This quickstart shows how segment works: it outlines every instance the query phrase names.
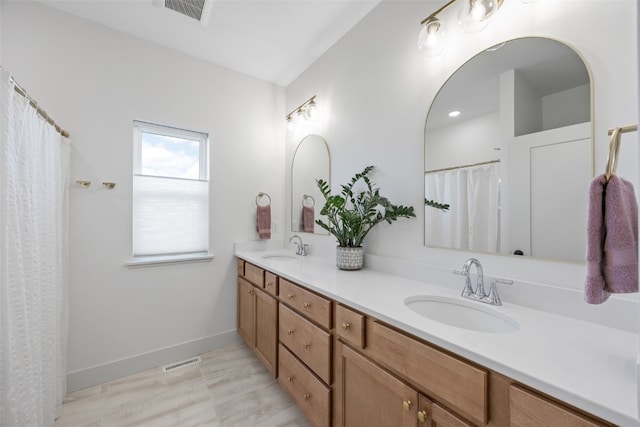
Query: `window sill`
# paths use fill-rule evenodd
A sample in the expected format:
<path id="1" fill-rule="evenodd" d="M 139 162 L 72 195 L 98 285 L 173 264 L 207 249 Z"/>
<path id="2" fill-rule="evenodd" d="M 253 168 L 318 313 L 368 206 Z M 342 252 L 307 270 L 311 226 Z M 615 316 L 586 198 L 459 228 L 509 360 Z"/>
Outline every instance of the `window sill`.
<path id="1" fill-rule="evenodd" d="M 158 256 L 135 257 L 131 260 L 124 263 L 129 268 L 150 267 L 162 265 L 181 264 L 186 263 L 209 262 L 215 257 L 211 254 L 204 254 L 194 253 L 192 254 L 168 255 Z"/>

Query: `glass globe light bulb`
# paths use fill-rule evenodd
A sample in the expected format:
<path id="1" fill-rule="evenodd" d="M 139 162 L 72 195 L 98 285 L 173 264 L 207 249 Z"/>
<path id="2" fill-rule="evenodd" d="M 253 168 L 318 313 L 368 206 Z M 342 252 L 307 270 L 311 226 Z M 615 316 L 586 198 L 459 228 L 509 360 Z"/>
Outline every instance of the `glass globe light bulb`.
<path id="1" fill-rule="evenodd" d="M 443 52 L 446 45 L 446 26 L 436 18 L 431 18 L 425 22 L 419 34 L 418 41 L 418 48 L 428 56 L 436 56 Z"/>
<path id="2" fill-rule="evenodd" d="M 458 22 L 465 32 L 469 33 L 481 31 L 488 25 L 488 20 L 498 9 L 501 3 L 499 0 L 464 0 L 458 14 Z"/>

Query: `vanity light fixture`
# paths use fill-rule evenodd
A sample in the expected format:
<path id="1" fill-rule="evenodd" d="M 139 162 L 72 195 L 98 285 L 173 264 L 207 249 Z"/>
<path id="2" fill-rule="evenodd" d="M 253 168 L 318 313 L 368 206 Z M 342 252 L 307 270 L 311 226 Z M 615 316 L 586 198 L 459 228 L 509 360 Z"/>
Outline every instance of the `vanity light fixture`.
<path id="1" fill-rule="evenodd" d="M 498 10 L 502 5 L 505 0 L 460 0 L 460 6 L 458 12 L 458 22 L 465 32 L 469 33 L 481 31 L 488 25 L 488 21 Z M 418 39 L 418 48 L 428 56 L 436 56 L 443 52 L 446 44 L 446 36 L 447 30 L 445 24 L 437 16 L 459 0 L 451 0 L 440 8 L 421 21 L 421 30 Z M 537 0 L 521 0 L 524 2 L 533 2 Z"/>
<path id="2" fill-rule="evenodd" d="M 287 114 L 285 117 L 287 121 L 287 129 L 292 130 L 294 126 L 294 120 L 298 117 L 307 120 L 311 119 L 316 108 L 316 101 L 315 103 L 316 94 L 310 98 Z"/>

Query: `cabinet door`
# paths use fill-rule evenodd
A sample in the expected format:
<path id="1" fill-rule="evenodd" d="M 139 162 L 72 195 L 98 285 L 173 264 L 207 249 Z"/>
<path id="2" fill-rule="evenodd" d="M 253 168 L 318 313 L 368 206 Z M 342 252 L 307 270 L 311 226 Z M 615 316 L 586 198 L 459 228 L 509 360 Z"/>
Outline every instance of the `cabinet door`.
<path id="1" fill-rule="evenodd" d="M 278 310 L 278 300 L 261 290 L 255 289 L 255 324 L 254 349 L 256 353 L 275 378 L 277 375 L 277 332 Z"/>
<path id="2" fill-rule="evenodd" d="M 467 422 L 455 414 L 451 412 L 437 403 L 435 403 L 425 396 L 421 395 L 419 397 L 417 419 L 418 417 L 419 427 L 473 427 L 473 425 Z"/>
<path id="3" fill-rule="evenodd" d="M 238 332 L 250 347 L 253 347 L 254 324 L 255 325 L 253 294 L 255 287 L 242 278 L 238 278 L 238 293 L 237 297 L 238 301 L 237 326 Z"/>
<path id="4" fill-rule="evenodd" d="M 369 427 L 374 426 L 417 427 L 417 392 L 355 351 L 340 343 L 338 353 L 340 360 L 338 386 L 340 390 L 338 394 L 341 418 L 337 424 L 347 427 Z"/>

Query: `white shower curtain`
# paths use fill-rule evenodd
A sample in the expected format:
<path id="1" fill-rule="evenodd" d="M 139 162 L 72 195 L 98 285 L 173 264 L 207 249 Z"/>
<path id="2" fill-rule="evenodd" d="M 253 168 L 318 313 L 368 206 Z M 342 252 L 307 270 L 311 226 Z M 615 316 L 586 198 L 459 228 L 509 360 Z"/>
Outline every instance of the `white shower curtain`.
<path id="1" fill-rule="evenodd" d="M 0 68 L 0 343 L 0 427 L 53 426 L 55 418 L 60 411 L 65 391 L 67 311 L 67 197 L 70 149 L 70 143 L 40 117 L 26 99 L 14 91 L 9 72 Z"/>
<path id="2" fill-rule="evenodd" d="M 498 251 L 499 203 L 499 162 L 475 166 L 458 168 L 444 171 L 425 174 L 425 197 L 436 202 L 450 204 L 450 209 L 444 212 L 425 205 L 425 243 L 429 246 L 443 247 L 482 252 L 494 252 Z"/>

